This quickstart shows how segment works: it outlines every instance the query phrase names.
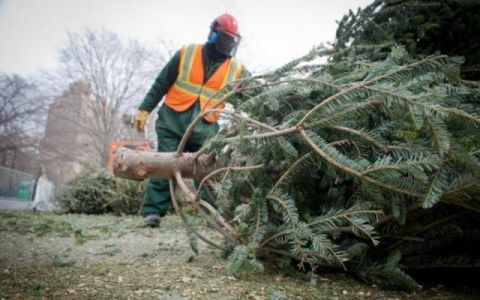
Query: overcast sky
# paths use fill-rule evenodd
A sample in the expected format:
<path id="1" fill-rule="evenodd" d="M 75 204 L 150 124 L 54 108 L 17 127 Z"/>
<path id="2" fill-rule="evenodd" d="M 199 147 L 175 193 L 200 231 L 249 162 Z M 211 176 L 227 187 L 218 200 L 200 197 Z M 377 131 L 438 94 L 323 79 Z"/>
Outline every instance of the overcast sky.
<path id="1" fill-rule="evenodd" d="M 240 32 L 243 37 L 237 56 L 249 69 L 257 71 L 277 67 L 305 53 L 315 45 L 333 41 L 335 36 L 336 22 L 350 9 L 355 9 L 370 4 L 374 0 L 338 0 L 332 1 L 308 0 L 74 0 L 0 0 L 0 72 L 14 73 L 22 75 L 27 75 L 39 69 L 47 69 L 55 67 L 57 58 L 57 49 L 64 45 L 67 31 L 76 31 L 86 26 L 101 27 L 129 38 L 135 38 L 154 47 L 161 40 L 167 40 L 175 47 L 190 43 L 203 43 L 206 39 L 211 21 L 221 13 L 227 12 L 237 17 Z"/>

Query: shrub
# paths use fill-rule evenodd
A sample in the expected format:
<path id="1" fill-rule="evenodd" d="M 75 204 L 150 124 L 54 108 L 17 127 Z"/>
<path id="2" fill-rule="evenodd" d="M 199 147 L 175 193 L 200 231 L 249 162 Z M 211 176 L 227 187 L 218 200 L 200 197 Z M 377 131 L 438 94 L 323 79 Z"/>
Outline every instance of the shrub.
<path id="1" fill-rule="evenodd" d="M 107 169 L 89 169 L 81 173 L 61 188 L 58 196 L 58 200 L 62 208 L 65 212 L 72 213 L 99 214 L 105 213 L 124 214 L 133 214 L 137 213 L 141 205 L 143 192 L 145 189 L 145 184 L 141 182 L 130 181 L 114 177 Z"/>

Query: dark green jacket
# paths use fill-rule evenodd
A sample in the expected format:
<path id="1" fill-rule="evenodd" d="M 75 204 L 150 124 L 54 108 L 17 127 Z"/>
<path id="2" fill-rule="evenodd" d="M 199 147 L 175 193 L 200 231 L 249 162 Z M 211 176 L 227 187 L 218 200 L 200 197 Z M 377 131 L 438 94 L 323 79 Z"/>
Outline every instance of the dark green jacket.
<path id="1" fill-rule="evenodd" d="M 178 50 L 162 70 L 139 107 L 139 110 L 142 110 L 150 112 L 155 108 L 176 80 L 178 73 L 178 68 L 180 61 L 180 50 Z M 220 65 L 229 57 L 222 54 L 217 51 L 214 44 L 206 43 L 204 47 L 203 56 L 204 75 L 204 82 L 206 82 Z M 242 77 L 248 76 L 250 74 L 243 68 Z"/>

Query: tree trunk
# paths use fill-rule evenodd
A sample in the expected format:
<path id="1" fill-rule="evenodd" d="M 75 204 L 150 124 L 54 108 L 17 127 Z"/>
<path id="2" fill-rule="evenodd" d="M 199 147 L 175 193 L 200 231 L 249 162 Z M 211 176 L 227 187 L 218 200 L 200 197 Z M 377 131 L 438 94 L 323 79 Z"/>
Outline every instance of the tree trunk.
<path id="1" fill-rule="evenodd" d="M 116 176 L 128 179 L 137 180 L 141 180 L 153 177 L 170 178 L 174 177 L 175 172 L 180 171 L 182 177 L 187 178 L 201 179 L 221 166 L 214 156 L 203 154 L 196 159 L 196 153 L 183 153 L 179 156 L 176 152 L 158 153 L 160 152 L 133 150 L 126 148 L 121 148 L 116 151 L 113 163 L 113 171 Z"/>

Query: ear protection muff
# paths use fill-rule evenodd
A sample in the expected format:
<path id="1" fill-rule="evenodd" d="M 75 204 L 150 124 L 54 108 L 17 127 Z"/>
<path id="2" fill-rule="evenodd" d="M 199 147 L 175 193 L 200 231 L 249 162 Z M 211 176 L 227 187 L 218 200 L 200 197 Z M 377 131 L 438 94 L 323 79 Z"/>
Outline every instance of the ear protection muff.
<path id="1" fill-rule="evenodd" d="M 207 42 L 213 44 L 215 44 L 217 42 L 218 38 L 218 36 L 216 32 L 212 31 L 211 31 L 208 37 L 208 38 Z"/>

